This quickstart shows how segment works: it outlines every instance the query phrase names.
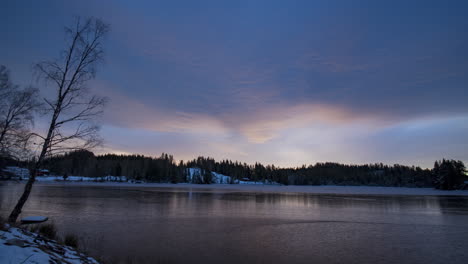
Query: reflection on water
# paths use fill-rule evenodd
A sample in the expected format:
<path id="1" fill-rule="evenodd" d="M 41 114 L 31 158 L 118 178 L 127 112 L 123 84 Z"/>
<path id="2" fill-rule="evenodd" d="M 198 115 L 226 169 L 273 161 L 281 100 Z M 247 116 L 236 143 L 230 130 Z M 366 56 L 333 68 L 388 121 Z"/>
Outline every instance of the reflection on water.
<path id="1" fill-rule="evenodd" d="M 205 262 L 242 263 L 407 263 L 468 263 L 466 245 L 468 241 L 468 199 L 460 197 L 334 195 L 325 195 L 235 192 L 225 190 L 193 189 L 186 187 L 163 188 L 65 185 L 36 185 L 32 196 L 24 210 L 24 215 L 48 215 L 62 233 L 70 232 L 79 235 L 87 250 L 93 254 L 102 256 L 111 263 L 167 263 Z M 0 183 L 0 214 L 5 215 L 10 210 L 22 190 L 22 184 Z"/>

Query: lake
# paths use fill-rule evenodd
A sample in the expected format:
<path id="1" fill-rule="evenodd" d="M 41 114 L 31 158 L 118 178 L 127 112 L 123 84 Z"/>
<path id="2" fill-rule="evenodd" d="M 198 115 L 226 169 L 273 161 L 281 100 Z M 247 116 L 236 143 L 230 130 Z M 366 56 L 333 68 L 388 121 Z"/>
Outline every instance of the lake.
<path id="1" fill-rule="evenodd" d="M 169 185 L 165 187 L 153 187 L 118 185 L 45 184 L 41 183 L 35 185 L 31 196 L 23 211 L 23 216 L 34 215 L 47 215 L 62 234 L 69 233 L 76 234 L 89 253 L 111 263 L 468 263 L 468 196 L 457 196 L 345 195 L 242 191 L 211 187 L 193 188 L 188 185 Z M 14 205 L 24 185 L 12 182 L 0 182 L 0 213 L 5 217 Z"/>

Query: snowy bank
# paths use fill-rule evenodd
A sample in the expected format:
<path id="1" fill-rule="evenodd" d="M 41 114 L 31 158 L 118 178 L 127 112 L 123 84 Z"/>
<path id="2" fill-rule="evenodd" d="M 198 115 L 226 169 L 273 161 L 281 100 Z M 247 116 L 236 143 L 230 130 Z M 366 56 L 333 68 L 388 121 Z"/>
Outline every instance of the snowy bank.
<path id="1" fill-rule="evenodd" d="M 74 176 L 69 176 L 65 178 L 62 176 L 37 176 L 35 180 L 40 182 L 55 181 L 81 181 L 100 182 L 104 181 L 119 182 L 126 182 L 128 181 L 127 177 L 123 176 L 114 176 L 94 177 Z"/>
<path id="2" fill-rule="evenodd" d="M 133 188 L 174 188 L 181 190 L 205 192 L 254 192 L 277 193 L 295 193 L 318 194 L 353 195 L 404 195 L 427 196 L 468 196 L 468 190 L 463 190 L 447 191 L 428 188 L 389 187 L 359 186 L 340 186 L 330 185 L 314 186 L 292 185 L 265 185 L 243 184 L 193 184 L 181 183 L 177 184 L 165 183 L 148 183 L 138 184 L 111 182 L 86 182 L 44 182 L 38 184 L 57 185 L 95 186 L 106 187 Z"/>
<path id="3" fill-rule="evenodd" d="M 88 264 L 99 264 L 96 260 L 76 251 L 76 250 L 70 247 L 58 244 L 57 242 L 43 237 L 25 230 L 13 227 L 11 227 L 4 230 L 0 230 L 0 263 L 25 263 L 47 264 L 51 263 Z"/>
<path id="4" fill-rule="evenodd" d="M 276 182 L 264 181 L 266 182 L 258 181 L 251 181 L 241 180 L 235 179 L 230 176 L 225 175 L 215 172 L 205 171 L 199 168 L 187 168 L 186 171 L 186 179 L 188 183 L 194 183 L 201 184 L 205 183 L 220 184 L 240 184 L 263 185 L 280 185 Z M 210 174 L 209 175 L 209 182 L 206 182 L 206 173 Z"/>

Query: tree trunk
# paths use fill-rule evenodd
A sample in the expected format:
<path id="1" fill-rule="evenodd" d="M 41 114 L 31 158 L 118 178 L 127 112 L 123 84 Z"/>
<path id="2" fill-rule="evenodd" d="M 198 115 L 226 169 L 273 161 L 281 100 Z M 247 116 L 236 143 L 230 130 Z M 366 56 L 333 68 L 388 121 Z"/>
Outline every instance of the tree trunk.
<path id="1" fill-rule="evenodd" d="M 55 111 L 48 131 L 47 137 L 44 142 L 41 153 L 37 161 L 34 166 L 28 181 L 25 186 L 23 193 L 9 217 L 8 220 L 9 223 L 15 223 L 19 215 L 21 214 L 22 208 L 28 199 L 29 196 L 36 178 L 37 172 L 41 166 L 44 158 L 47 152 L 48 147 L 54 130 L 55 130 L 55 126 L 58 115 L 57 111 Z"/>
<path id="2" fill-rule="evenodd" d="M 38 172 L 47 154 L 53 155 L 53 146 L 66 145 L 65 141 L 73 142 L 74 139 L 82 140 L 86 141 L 85 147 L 88 143 L 92 146 L 96 138 L 88 139 L 87 136 L 93 136 L 97 129 L 92 126 L 87 127 L 83 127 L 79 124 L 75 133 L 69 136 L 64 136 L 59 133 L 55 134 L 57 129 L 67 123 L 76 121 L 85 122 L 89 120 L 100 113 L 99 108 L 104 104 L 104 100 L 97 97 L 91 97 L 88 103 L 81 103 L 79 99 L 83 92 L 82 84 L 90 79 L 94 78 L 94 65 L 101 60 L 103 51 L 101 43 L 101 39 L 108 32 L 108 26 L 97 19 L 90 18 L 82 25 L 78 19 L 76 25 L 76 29 L 71 28 L 71 41 L 70 46 L 65 49 L 63 67 L 58 65 L 62 62 L 45 62 L 37 64 L 38 70 L 45 75 L 44 77 L 57 84 L 57 100 L 52 102 L 46 101 L 53 113 L 46 137 L 39 136 L 44 140 L 42 150 L 34 166 L 30 177 L 25 186 L 24 191 L 10 215 L 8 221 L 13 224 L 17 219 L 30 194 Z M 58 122 L 60 116 L 63 111 L 80 105 L 84 105 L 83 109 L 78 111 L 76 115 L 64 119 Z"/>
<path id="3" fill-rule="evenodd" d="M 27 183 L 26 183 L 23 194 L 22 195 L 18 201 L 15 207 L 11 213 L 8 219 L 9 224 L 10 223 L 15 223 L 18 217 L 21 213 L 22 212 L 22 208 L 26 202 L 27 201 L 32 189 L 32 187 L 35 181 L 36 176 L 37 168 L 35 167 L 32 172 Z"/>

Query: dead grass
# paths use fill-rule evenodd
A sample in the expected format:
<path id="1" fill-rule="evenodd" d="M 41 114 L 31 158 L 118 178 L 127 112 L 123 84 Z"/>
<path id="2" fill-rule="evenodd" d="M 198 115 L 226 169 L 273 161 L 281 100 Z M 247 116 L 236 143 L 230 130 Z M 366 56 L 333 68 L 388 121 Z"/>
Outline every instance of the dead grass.
<path id="1" fill-rule="evenodd" d="M 41 235 L 49 239 L 56 240 L 57 236 L 57 230 L 54 224 L 52 223 L 48 224 L 45 224 L 39 225 L 37 232 Z"/>
<path id="2" fill-rule="evenodd" d="M 5 229 L 6 231 L 6 226 L 7 222 L 6 221 L 4 218 L 0 216 L 0 230 L 4 231 Z"/>
<path id="3" fill-rule="evenodd" d="M 78 242 L 78 237 L 76 235 L 72 234 L 68 234 L 64 236 L 64 241 L 63 241 L 66 246 L 69 246 L 74 248 L 78 248 L 79 243 Z"/>

